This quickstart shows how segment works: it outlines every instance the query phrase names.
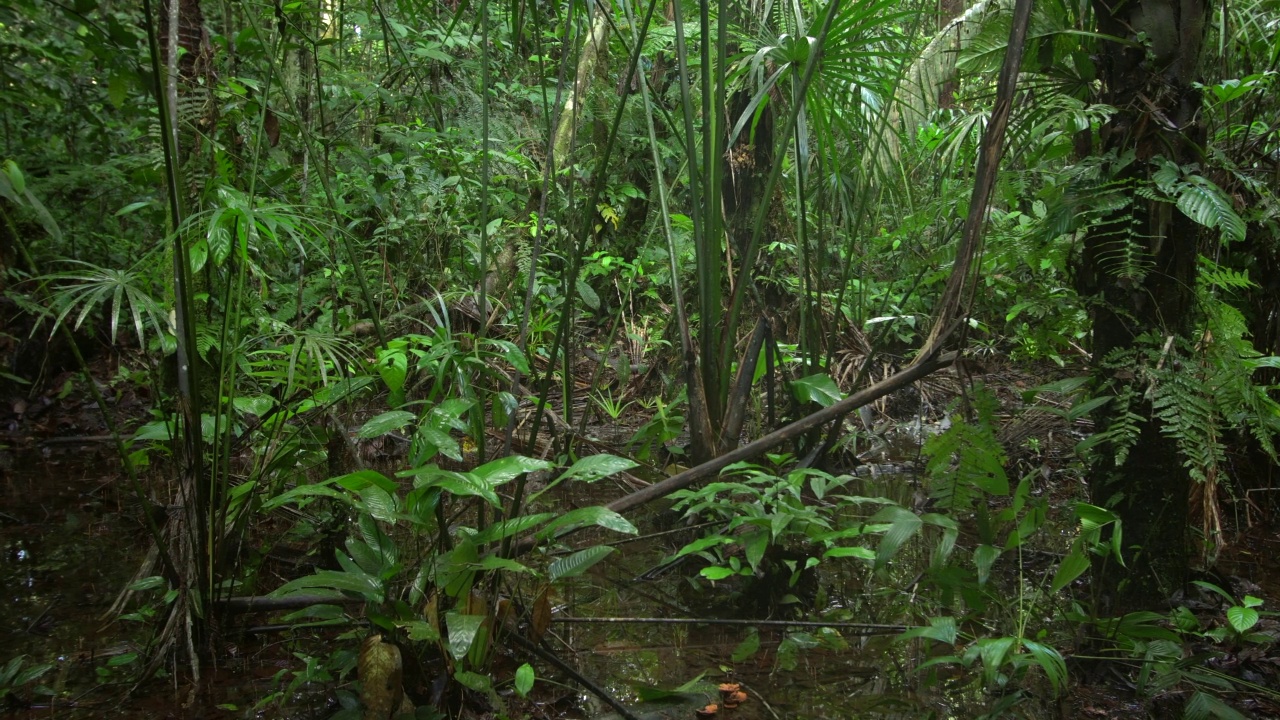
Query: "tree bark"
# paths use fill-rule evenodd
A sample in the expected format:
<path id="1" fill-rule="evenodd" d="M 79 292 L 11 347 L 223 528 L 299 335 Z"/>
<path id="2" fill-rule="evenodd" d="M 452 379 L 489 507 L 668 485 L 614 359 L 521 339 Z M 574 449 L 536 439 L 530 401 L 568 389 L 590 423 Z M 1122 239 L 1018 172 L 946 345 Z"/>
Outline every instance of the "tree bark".
<path id="1" fill-rule="evenodd" d="M 1135 43 L 1101 42 L 1098 67 L 1103 87 L 1101 101 L 1119 109 L 1101 129 L 1097 152 L 1117 158 L 1133 152 L 1133 162 L 1117 164 L 1113 180 L 1130 182 L 1135 189 L 1149 184 L 1157 155 L 1181 165 L 1199 161 L 1205 133 L 1197 115 L 1202 99 L 1192 82 L 1200 57 L 1209 7 L 1204 0 L 1093 0 L 1098 32 Z M 1094 381 L 1114 387 L 1137 381 L 1134 373 L 1107 367 L 1107 360 L 1151 344 L 1152 338 L 1187 338 L 1194 328 L 1194 292 L 1200 227 L 1171 205 L 1134 195 L 1131 204 L 1091 230 L 1085 240 L 1077 290 L 1092 301 Z M 1173 440 L 1165 434 L 1146 400 L 1131 409 L 1145 417 L 1135 444 L 1121 465 L 1104 446 L 1089 474 L 1092 503 L 1111 508 L 1121 519 L 1125 568 L 1100 560 L 1094 571 L 1099 614 L 1119 614 L 1160 603 L 1185 582 L 1189 565 L 1188 502 L 1192 479 Z M 1116 243 L 1139 243 L 1146 271 L 1136 276 L 1115 272 Z M 1100 432 L 1113 425 L 1116 402 L 1103 407 L 1096 416 Z"/>

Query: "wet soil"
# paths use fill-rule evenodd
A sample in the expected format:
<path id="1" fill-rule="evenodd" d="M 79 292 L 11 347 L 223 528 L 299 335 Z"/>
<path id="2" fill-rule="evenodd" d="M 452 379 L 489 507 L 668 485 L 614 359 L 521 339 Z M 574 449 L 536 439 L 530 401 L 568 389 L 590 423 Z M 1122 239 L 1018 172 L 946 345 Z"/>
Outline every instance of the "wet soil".
<path id="1" fill-rule="evenodd" d="M 350 677 L 300 685 L 277 703 L 253 709 L 303 667 L 303 655 L 326 658 L 357 645 L 359 632 L 340 638 L 342 630 L 283 632 L 266 627 L 279 619 L 261 614 L 235 620 L 264 630 L 247 634 L 231 627 L 219 641 L 217 664 L 206 668 L 201 696 L 191 697 L 188 669 L 182 664 L 162 668 L 160 676 L 134 689 L 131 680 L 152 629 L 147 623 L 103 619 L 113 600 L 135 571 L 150 542 L 111 445 L 103 441 L 95 408 L 73 396 L 0 408 L 0 499 L 0 582 L 6 610 L 0 614 L 0 664 L 22 654 L 30 664 L 49 663 L 52 669 L 0 705 L 5 718 L 329 718 L 339 709 L 336 691 L 350 691 Z M 717 700 L 716 684 L 738 682 L 749 698 L 727 718 L 897 718 L 974 717 L 990 704 L 992 698 L 971 689 L 951 691 L 945 671 L 928 687 L 923 676 L 906 671 L 922 659 L 889 638 L 848 631 L 836 635 L 811 628 L 760 628 L 756 653 L 740 653 L 748 628 L 707 624 L 602 624 L 555 622 L 550 644 L 558 654 L 649 720 L 691 718 L 698 707 Z M 693 591 L 685 570 L 651 583 L 636 580 L 680 544 L 669 539 L 627 545 L 579 581 L 566 586 L 556 601 L 558 617 L 639 617 L 674 618 L 773 617 L 722 592 Z M 1037 690 L 1017 710 L 1024 717 L 1139 718 L 1160 710 L 1159 702 L 1137 702 L 1118 674 L 1073 686 L 1061 701 Z M 1280 596 L 1280 536 L 1274 523 L 1247 517 L 1236 541 L 1222 559 L 1220 570 L 1236 588 L 1265 598 L 1269 609 Z M 827 588 L 820 609 L 839 621 L 901 622 L 914 599 L 909 591 L 864 595 L 850 579 L 833 570 L 818 583 Z M 1054 508 L 1068 504 L 1080 492 L 1060 448 L 1075 441 L 1042 434 L 1043 444 L 1029 443 L 1013 461 L 1042 474 L 1034 492 L 1048 496 Z M 556 671 L 539 666 L 539 677 L 558 682 L 528 705 L 511 705 L 530 717 L 607 719 L 610 710 Z M 892 496 L 908 505 L 922 500 L 912 478 L 878 477 L 861 482 L 859 494 Z M 556 498 L 573 507 L 607 502 L 623 489 L 600 483 L 588 495 Z M 674 689 L 696 680 L 689 692 L 666 703 L 642 703 L 646 688 Z M 635 521 L 646 531 L 672 523 L 660 508 Z M 910 443 L 897 443 L 882 460 L 918 460 Z M 616 440 L 628 433 L 612 424 L 592 434 Z M 143 415 L 140 401 L 125 398 L 124 407 Z"/>

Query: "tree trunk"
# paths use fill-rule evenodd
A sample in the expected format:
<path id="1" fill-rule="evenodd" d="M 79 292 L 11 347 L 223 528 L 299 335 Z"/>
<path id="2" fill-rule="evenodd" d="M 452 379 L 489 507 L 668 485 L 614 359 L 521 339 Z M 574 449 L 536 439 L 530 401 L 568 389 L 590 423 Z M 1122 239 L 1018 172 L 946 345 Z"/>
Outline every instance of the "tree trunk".
<path id="1" fill-rule="evenodd" d="M 1135 46 L 1103 41 L 1098 58 L 1103 101 L 1120 110 L 1100 131 L 1099 153 L 1117 158 L 1133 153 L 1133 162 L 1117 162 L 1113 180 L 1131 183 L 1133 190 L 1149 185 L 1156 155 L 1182 165 L 1198 161 L 1205 134 L 1197 115 L 1202 99 L 1192 83 L 1201 52 L 1208 8 L 1205 0 L 1092 0 L 1099 33 L 1146 44 Z M 1188 337 L 1194 327 L 1194 295 L 1199 227 L 1169 203 L 1148 200 L 1135 193 L 1130 206 L 1113 214 L 1086 236 L 1078 283 L 1081 295 L 1093 299 L 1093 352 L 1095 381 L 1116 388 L 1138 381 L 1137 375 L 1106 361 L 1159 342 Z M 1114 450 L 1103 447 L 1089 475 L 1092 502 L 1113 509 L 1121 518 L 1126 568 L 1100 561 L 1094 572 L 1099 614 L 1119 614 L 1159 603 L 1186 580 L 1189 556 L 1187 520 L 1191 478 L 1174 441 L 1163 432 L 1139 386 L 1132 410 L 1145 417 L 1136 441 L 1122 464 L 1116 464 Z M 1138 246 L 1141 273 L 1123 272 L 1117 268 L 1117 245 Z M 1119 402 L 1102 407 L 1097 418 L 1099 432 L 1112 426 Z"/>

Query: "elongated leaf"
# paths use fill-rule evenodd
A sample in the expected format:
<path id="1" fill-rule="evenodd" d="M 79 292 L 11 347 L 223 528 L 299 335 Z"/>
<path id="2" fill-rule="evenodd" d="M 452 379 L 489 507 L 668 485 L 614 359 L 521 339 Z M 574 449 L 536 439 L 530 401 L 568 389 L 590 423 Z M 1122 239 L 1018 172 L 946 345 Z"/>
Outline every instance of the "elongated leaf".
<path id="1" fill-rule="evenodd" d="M 561 475 L 557 478 L 556 482 L 573 479 L 589 483 L 636 467 L 637 463 L 629 459 L 623 458 L 608 454 L 597 454 L 580 459 Z"/>
<path id="2" fill-rule="evenodd" d="M 863 560 L 873 561 L 876 556 L 875 552 L 869 548 L 853 546 L 854 547 L 838 546 L 825 551 L 823 555 L 823 559 L 840 558 L 846 558 L 850 557 Z"/>
<path id="3" fill-rule="evenodd" d="M 376 471 L 365 469 L 334 478 L 335 483 L 348 490 L 358 493 L 370 486 L 379 488 L 388 493 L 393 492 L 398 488 L 395 481 Z"/>
<path id="4" fill-rule="evenodd" d="M 383 583 L 378 578 L 364 573 L 327 570 L 320 570 L 313 575 L 294 579 L 270 594 L 276 597 L 283 597 L 300 590 L 324 589 L 356 593 L 371 602 L 379 602 L 383 599 L 384 591 Z"/>
<path id="5" fill-rule="evenodd" d="M 511 455 L 485 464 L 475 469 L 469 474 L 492 487 L 506 483 L 522 474 L 547 469 L 553 466 L 549 462 L 517 455 Z"/>
<path id="6" fill-rule="evenodd" d="M 584 572 L 612 553 L 616 549 L 606 546 L 594 546 L 562 558 L 558 559 L 551 564 L 548 570 L 549 577 L 553 582 L 560 579 L 580 576 Z"/>
<path id="7" fill-rule="evenodd" d="M 362 439 L 376 438 L 400 429 L 418 419 L 413 413 L 401 410 L 396 410 L 381 414 L 367 421 L 360 429 L 357 434 Z"/>
<path id="8" fill-rule="evenodd" d="M 556 513 L 542 513 L 533 515 L 523 516 L 495 523 L 486 528 L 475 536 L 474 541 L 482 544 L 492 542 L 523 533 L 555 517 Z"/>
<path id="9" fill-rule="evenodd" d="M 1050 587 L 1051 591 L 1056 593 L 1071 583 L 1090 567 L 1090 560 L 1081 544 L 1077 541 L 1059 565 Z"/>
<path id="10" fill-rule="evenodd" d="M 1022 643 L 1037 664 L 1043 669 L 1055 692 L 1060 692 L 1067 682 L 1067 669 L 1065 661 L 1059 652 L 1050 646 L 1024 639 Z"/>
<path id="11" fill-rule="evenodd" d="M 922 519 L 910 511 L 899 506 L 891 506 L 882 509 L 871 518 L 871 522 L 878 522 L 889 521 L 890 525 L 883 535 L 878 550 L 876 560 L 876 566 L 881 567 L 894 556 L 905 542 L 919 532 L 923 524 Z"/>
<path id="12" fill-rule="evenodd" d="M 569 512 L 549 524 L 539 532 L 537 536 L 544 539 L 550 537 L 559 529 L 583 525 L 595 525 L 626 534 L 638 534 L 637 528 L 619 514 L 602 506 L 593 506 L 577 509 Z"/>

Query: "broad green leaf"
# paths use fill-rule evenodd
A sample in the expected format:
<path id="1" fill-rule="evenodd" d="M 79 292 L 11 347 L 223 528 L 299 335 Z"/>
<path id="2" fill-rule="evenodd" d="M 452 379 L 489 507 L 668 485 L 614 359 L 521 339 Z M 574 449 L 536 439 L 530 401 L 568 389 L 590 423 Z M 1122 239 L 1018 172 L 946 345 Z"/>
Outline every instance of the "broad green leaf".
<path id="1" fill-rule="evenodd" d="M 514 687 L 517 693 L 522 697 L 526 697 L 532 689 L 535 682 L 535 674 L 534 670 L 528 663 L 524 663 L 516 670 L 514 681 Z"/>
<path id="2" fill-rule="evenodd" d="M 474 672 L 459 669 L 455 673 L 455 680 L 461 685 L 477 692 L 488 693 L 492 688 L 492 681 L 488 676 Z"/>
<path id="3" fill-rule="evenodd" d="M 863 560 L 874 561 L 876 554 L 869 548 L 853 546 L 855 547 L 838 546 L 825 551 L 823 555 L 823 559 L 838 558 L 845 558 L 850 557 Z"/>
<path id="4" fill-rule="evenodd" d="M 600 301 L 599 297 L 592 287 L 582 279 L 578 279 L 575 285 L 576 289 L 584 304 L 592 310 L 599 310 L 600 306 Z"/>
<path id="5" fill-rule="evenodd" d="M 1194 692 L 1187 701 L 1183 711 L 1183 717 L 1187 720 L 1248 720 L 1250 716 L 1243 714 L 1212 693 L 1198 690 Z"/>
<path id="6" fill-rule="evenodd" d="M 376 471 L 365 469 L 334 478 L 333 481 L 340 486 L 357 493 L 370 486 L 378 487 L 386 492 L 394 492 L 398 487 L 395 481 Z"/>
<path id="7" fill-rule="evenodd" d="M 448 649 L 451 655 L 455 660 L 459 660 L 466 656 L 487 616 L 466 614 L 450 611 L 445 614 L 445 621 L 448 634 Z"/>
<path id="8" fill-rule="evenodd" d="M 495 555 L 491 555 L 484 558 L 474 565 L 477 570 L 492 571 L 504 571 L 532 573 L 532 569 L 512 559 L 499 557 Z"/>
<path id="9" fill-rule="evenodd" d="M 399 502 L 397 497 L 393 494 L 376 485 L 370 485 L 360 490 L 359 495 L 366 509 L 374 519 L 394 525 L 399 518 Z"/>
<path id="10" fill-rule="evenodd" d="M 993 684 L 1007 657 L 1017 641 L 1015 637 L 998 637 L 996 638 L 982 638 L 977 641 L 978 653 L 982 660 L 985 680 L 989 684 Z"/>
<path id="11" fill-rule="evenodd" d="M 595 546 L 576 552 L 566 557 L 558 559 L 551 564 L 548 570 L 549 577 L 553 581 L 561 579 L 579 576 L 588 569 L 612 553 L 615 549 L 608 546 Z"/>
<path id="12" fill-rule="evenodd" d="M 608 454 L 597 454 L 580 459 L 561 475 L 557 478 L 556 483 L 571 479 L 589 483 L 636 467 L 637 463 L 629 459 L 623 458 Z"/>
<path id="13" fill-rule="evenodd" d="M 377 369 L 379 375 L 391 393 L 399 393 L 403 388 L 407 377 L 408 367 L 408 356 L 403 346 L 380 349 L 377 355 Z"/>
<path id="14" fill-rule="evenodd" d="M 543 470 L 552 467 L 551 463 L 542 460 L 516 455 L 511 455 L 490 462 L 475 469 L 469 474 L 493 487 L 506 483 L 525 473 Z"/>
<path id="15" fill-rule="evenodd" d="M 843 399 L 843 395 L 830 376 L 824 373 L 819 373 L 795 380 L 790 383 L 795 397 L 802 402 L 813 402 L 822 407 L 828 407 Z"/>
<path id="16" fill-rule="evenodd" d="M 538 514 L 523 516 L 494 523 L 480 532 L 475 536 L 474 541 L 481 544 L 493 542 L 524 533 L 545 522 L 555 517 L 556 513 L 542 513 Z"/>
<path id="17" fill-rule="evenodd" d="M 415 414 L 401 410 L 394 410 L 379 415 L 364 423 L 357 433 L 358 437 L 365 439 L 377 438 L 400 429 L 413 422 L 417 419 Z"/>
<path id="18" fill-rule="evenodd" d="M 328 589 L 326 590 L 352 592 L 372 602 L 381 602 L 384 595 L 384 589 L 382 581 L 368 574 L 351 572 L 328 570 L 319 570 L 315 574 L 293 580 L 270 594 L 275 597 L 284 597 L 301 590 Z"/>
<path id="19" fill-rule="evenodd" d="M 328 497 L 350 505 L 352 501 L 351 495 L 328 486 L 331 481 L 325 481 L 322 483 L 298 486 L 265 501 L 262 507 L 263 511 L 269 511 L 286 504 L 298 501 L 305 498 L 318 497 Z"/>
<path id="20" fill-rule="evenodd" d="M 1228 621 L 1234 630 L 1238 633 L 1244 633 L 1256 625 L 1259 620 L 1259 613 L 1254 608 L 1236 605 L 1229 608 L 1226 613 Z"/>
<path id="21" fill-rule="evenodd" d="M 681 548 L 672 559 L 679 558 L 690 554 L 697 553 L 712 547 L 733 542 L 732 538 L 722 535 L 717 534 L 703 537 L 693 541 Z"/>
<path id="22" fill-rule="evenodd" d="M 619 514 L 602 506 L 593 506 L 570 511 L 547 525 L 536 536 L 542 539 L 549 538 L 557 531 L 561 529 L 584 525 L 595 525 L 621 533 L 634 535 L 638 533 L 638 529 Z"/>

